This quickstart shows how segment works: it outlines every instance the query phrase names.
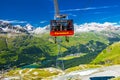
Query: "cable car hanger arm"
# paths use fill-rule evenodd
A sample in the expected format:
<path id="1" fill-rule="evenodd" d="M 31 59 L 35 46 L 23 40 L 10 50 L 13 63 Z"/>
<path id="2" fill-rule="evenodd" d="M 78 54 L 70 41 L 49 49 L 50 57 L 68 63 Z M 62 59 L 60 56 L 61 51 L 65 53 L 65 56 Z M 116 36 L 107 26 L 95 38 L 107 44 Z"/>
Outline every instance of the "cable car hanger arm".
<path id="1" fill-rule="evenodd" d="M 58 2 L 57 0 L 54 0 L 54 4 L 55 12 L 55 18 L 66 18 L 67 15 L 63 14 L 60 14 Z"/>

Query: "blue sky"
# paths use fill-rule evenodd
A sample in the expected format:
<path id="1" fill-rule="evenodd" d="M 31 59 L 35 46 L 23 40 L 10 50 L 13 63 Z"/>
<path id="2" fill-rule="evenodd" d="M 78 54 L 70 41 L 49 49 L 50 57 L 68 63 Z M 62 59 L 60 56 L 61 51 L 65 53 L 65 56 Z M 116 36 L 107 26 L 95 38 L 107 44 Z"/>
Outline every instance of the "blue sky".
<path id="1" fill-rule="evenodd" d="M 75 21 L 73 22 L 79 24 L 95 22 L 101 23 L 108 22 L 114 22 L 120 24 L 120 0 L 58 0 L 59 4 L 60 13 L 63 14 L 68 14 L 69 19 L 73 19 Z M 36 26 L 40 26 L 42 27 L 49 24 L 49 21 L 54 18 L 54 7 L 53 0 L 0 0 L 0 20 L 4 21 L 4 20 L 9 22 L 13 24 L 15 24 L 24 25 L 28 23 L 32 25 L 38 27 Z"/>

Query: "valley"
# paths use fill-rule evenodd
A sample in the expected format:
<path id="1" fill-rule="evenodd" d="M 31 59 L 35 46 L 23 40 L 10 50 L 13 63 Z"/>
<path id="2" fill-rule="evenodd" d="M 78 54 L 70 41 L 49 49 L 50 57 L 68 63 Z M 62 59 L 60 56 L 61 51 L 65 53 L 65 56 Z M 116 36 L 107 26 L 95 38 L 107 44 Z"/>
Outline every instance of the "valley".
<path id="1" fill-rule="evenodd" d="M 61 47 L 61 51 L 62 57 L 58 58 L 58 60 L 63 60 L 64 66 L 64 70 L 61 70 L 61 66 L 57 69 L 61 71 L 59 72 L 58 73 L 55 69 L 56 69 L 56 60 L 58 52 L 58 45 L 54 43 L 54 38 L 48 35 L 50 34 L 48 33 L 43 32 L 38 34 L 32 33 L 28 34 L 28 32 L 26 33 L 22 32 L 18 33 L 11 32 L 5 33 L 0 33 L 0 68 L 2 76 L 16 76 L 15 74 L 20 77 L 19 75 L 22 74 L 21 71 L 26 73 L 26 72 L 30 72 L 30 74 L 26 76 L 28 77 L 30 75 L 37 75 L 39 72 L 39 76 L 41 75 L 41 77 L 38 77 L 36 78 L 44 79 L 48 77 L 50 79 L 53 75 L 54 77 L 60 74 L 64 74 L 68 75 L 68 74 L 78 70 L 81 72 L 81 70 L 86 70 L 93 69 L 97 70 L 97 68 L 108 66 L 119 65 L 120 59 L 119 60 L 120 52 L 119 54 L 120 50 L 120 38 L 119 31 L 104 31 L 104 30 L 99 32 L 95 31 L 91 30 L 93 31 L 80 32 L 76 32 L 74 36 L 69 37 L 70 42 L 65 42 L 65 41 L 64 37 L 58 37 L 63 40 L 62 41 L 60 45 Z M 46 71 L 46 68 L 54 68 L 55 73 L 51 73 L 51 71 Z M 39 69 L 43 70 L 43 73 L 42 72 L 41 74 L 39 70 Z M 47 31 L 49 31 L 44 28 L 44 30 L 42 29 L 40 30 Z M 59 77 L 58 78 L 54 78 L 54 79 L 58 79 Z M 38 69 L 38 70 L 34 70 L 34 69 Z M 43 74 L 44 73 L 45 74 L 43 77 Z M 31 72 L 34 71 L 36 72 Z M 36 74 L 31 74 L 34 73 Z"/>

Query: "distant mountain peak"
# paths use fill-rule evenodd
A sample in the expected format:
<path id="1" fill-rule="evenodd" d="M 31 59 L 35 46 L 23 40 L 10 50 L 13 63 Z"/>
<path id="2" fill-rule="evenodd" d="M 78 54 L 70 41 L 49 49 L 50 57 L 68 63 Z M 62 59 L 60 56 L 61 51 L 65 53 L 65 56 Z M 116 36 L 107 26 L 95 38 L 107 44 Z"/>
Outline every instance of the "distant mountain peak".
<path id="1" fill-rule="evenodd" d="M 47 26 L 43 27 L 39 27 L 33 30 L 33 33 L 38 34 L 49 32 L 50 28 L 48 24 Z"/>
<path id="2" fill-rule="evenodd" d="M 25 27 L 26 30 L 31 31 L 33 30 L 33 26 L 30 24 L 26 24 Z"/>

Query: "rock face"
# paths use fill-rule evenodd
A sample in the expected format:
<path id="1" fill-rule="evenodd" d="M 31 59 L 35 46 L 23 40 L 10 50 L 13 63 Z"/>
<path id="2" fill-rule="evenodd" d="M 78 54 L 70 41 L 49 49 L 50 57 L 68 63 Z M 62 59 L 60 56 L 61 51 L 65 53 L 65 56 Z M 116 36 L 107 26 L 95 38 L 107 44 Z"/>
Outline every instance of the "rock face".
<path id="1" fill-rule="evenodd" d="M 0 21 L 0 32 L 3 33 L 28 33 L 28 31 L 24 28 L 22 26 L 18 25 L 13 26 L 12 24 L 6 22 Z"/>

